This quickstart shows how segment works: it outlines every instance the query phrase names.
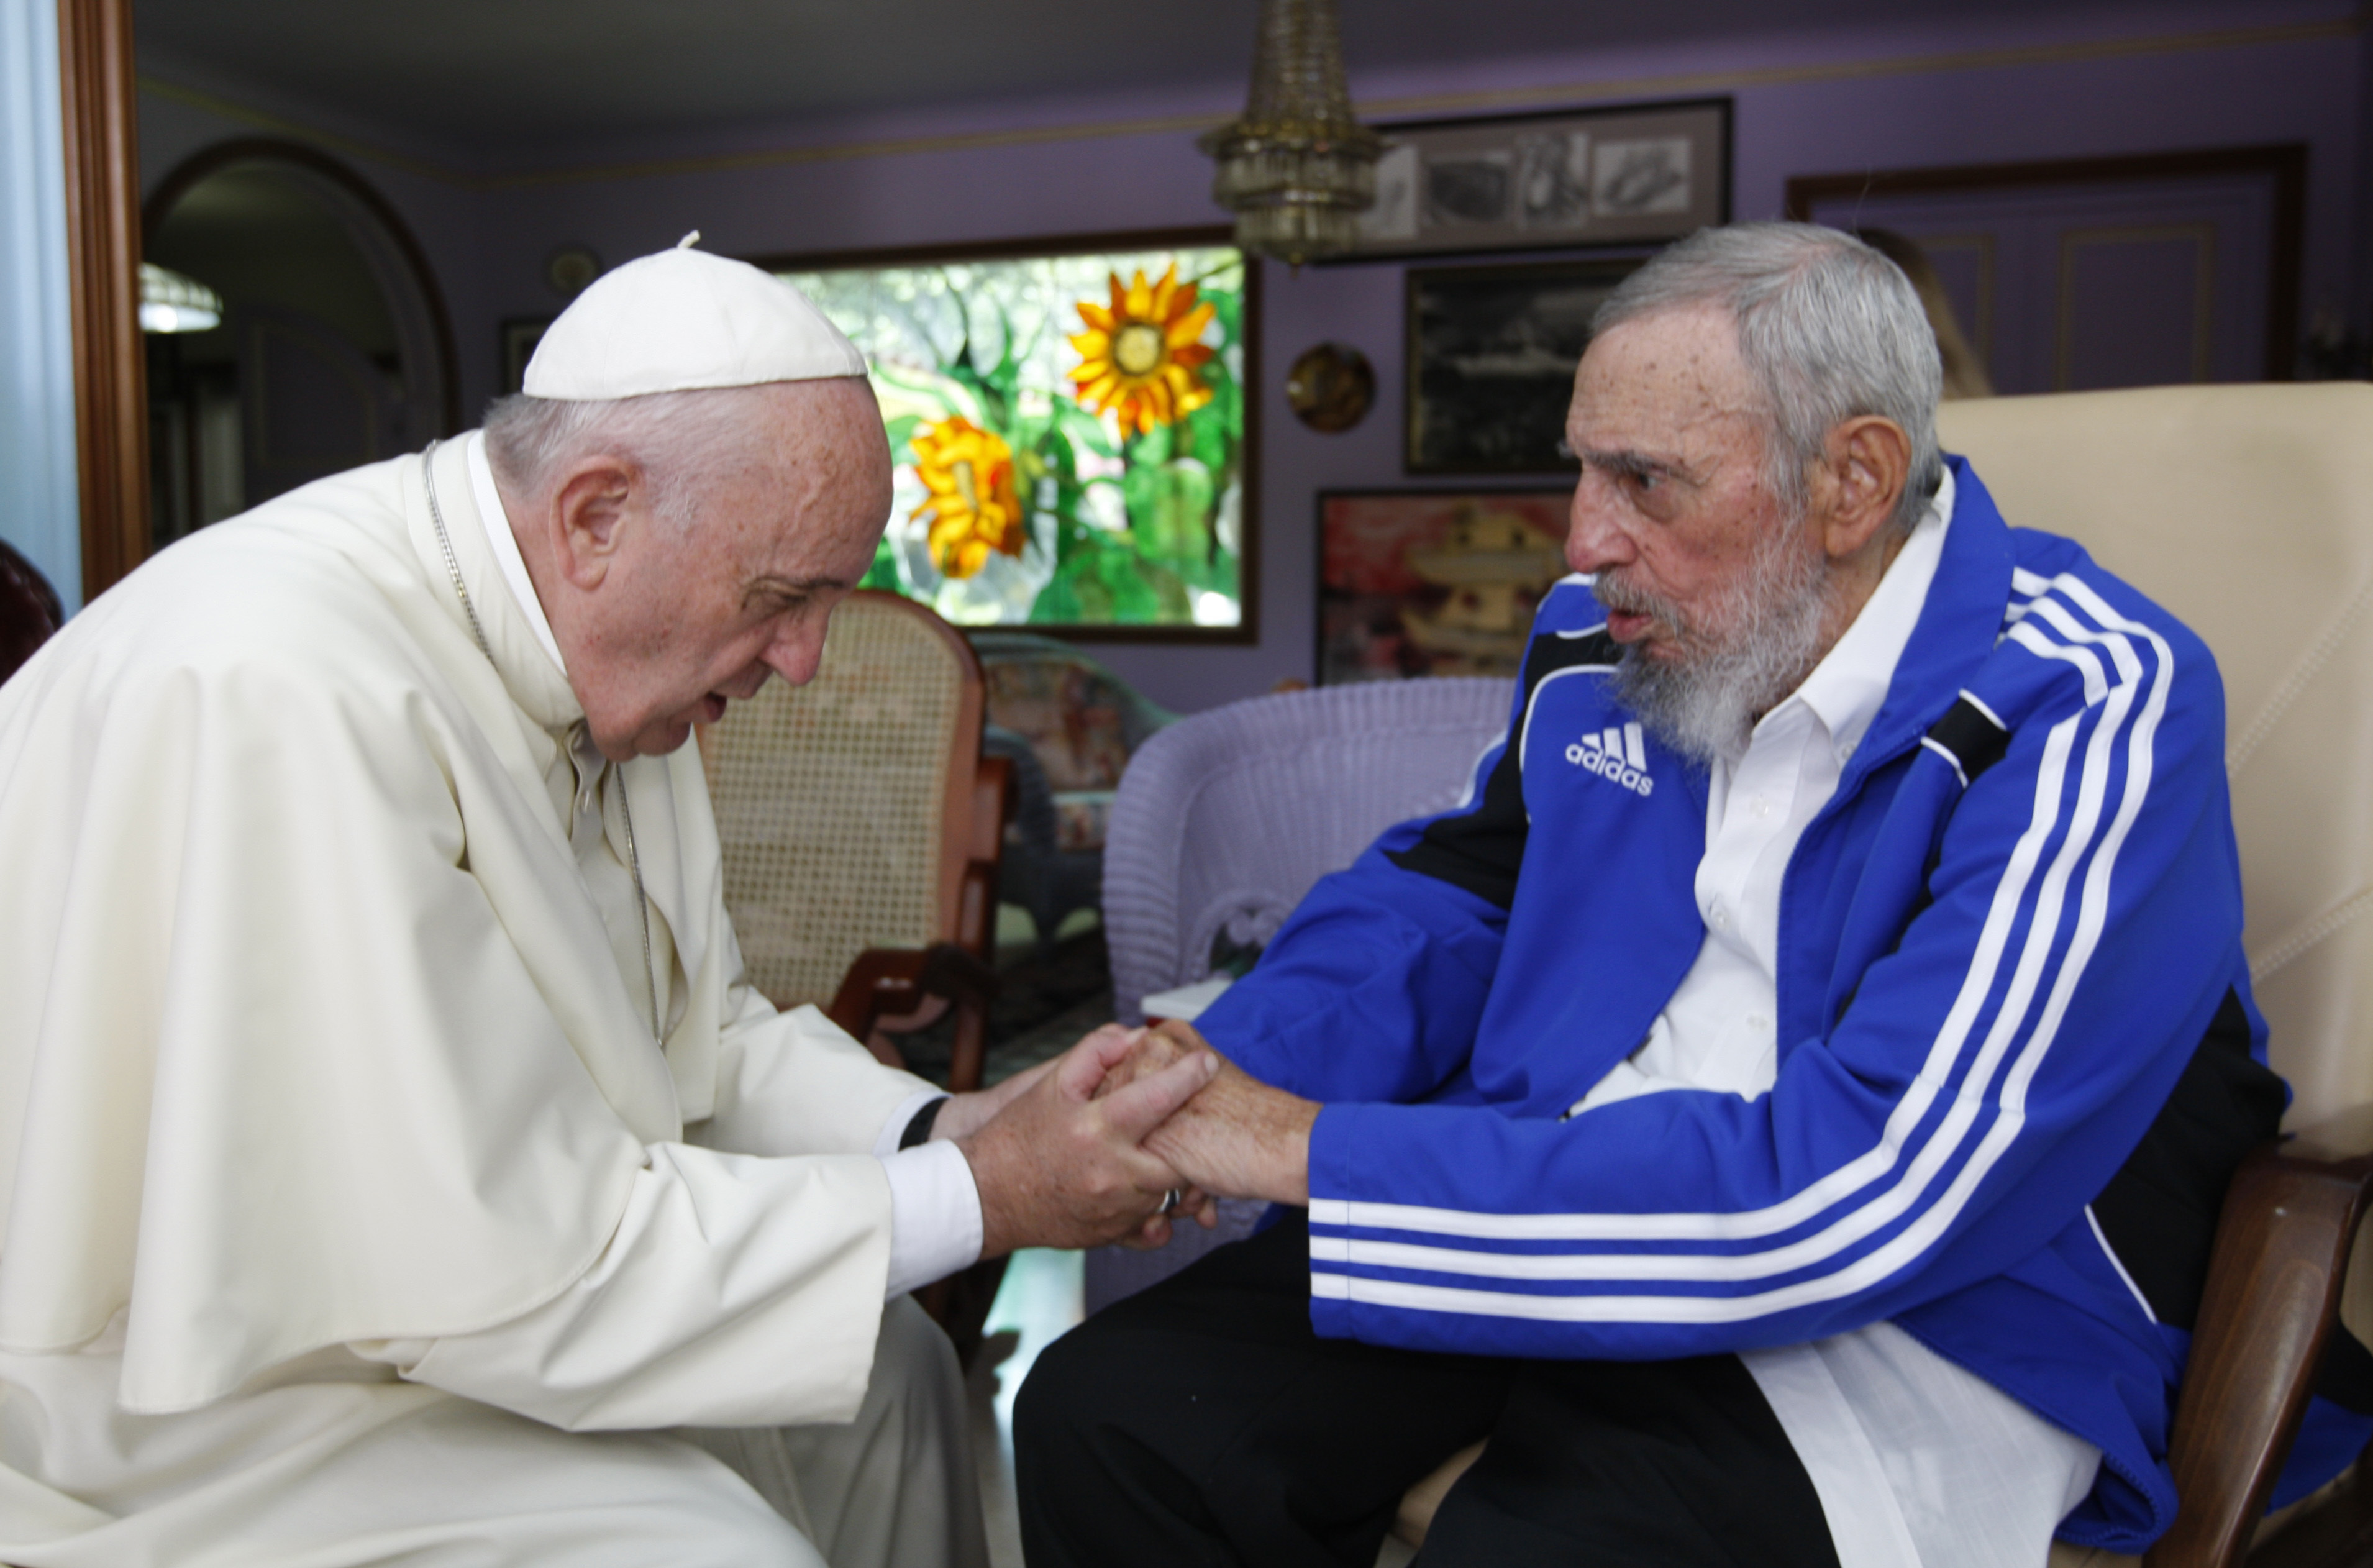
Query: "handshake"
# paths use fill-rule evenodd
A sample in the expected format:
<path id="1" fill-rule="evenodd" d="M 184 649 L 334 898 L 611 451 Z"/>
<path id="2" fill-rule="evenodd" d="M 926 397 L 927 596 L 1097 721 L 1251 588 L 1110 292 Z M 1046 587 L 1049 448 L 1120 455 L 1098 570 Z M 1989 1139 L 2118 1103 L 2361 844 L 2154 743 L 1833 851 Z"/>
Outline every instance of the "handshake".
<path id="1" fill-rule="evenodd" d="M 982 1209 L 984 1258 L 1023 1246 L 1085 1247 L 1116 1242 L 1149 1247 L 1167 1244 L 1173 1221 L 1191 1216 L 1207 1227 L 1215 1223 L 1218 1197 L 1257 1198 L 1294 1205 L 1307 1204 L 1307 1146 L 1318 1105 L 1259 1083 L 1221 1058 L 1190 1025 L 1167 1021 L 1151 1028 L 1100 1027 L 1062 1056 L 986 1091 L 957 1096 L 941 1110 L 932 1136 L 956 1141 L 971 1165 Z"/>

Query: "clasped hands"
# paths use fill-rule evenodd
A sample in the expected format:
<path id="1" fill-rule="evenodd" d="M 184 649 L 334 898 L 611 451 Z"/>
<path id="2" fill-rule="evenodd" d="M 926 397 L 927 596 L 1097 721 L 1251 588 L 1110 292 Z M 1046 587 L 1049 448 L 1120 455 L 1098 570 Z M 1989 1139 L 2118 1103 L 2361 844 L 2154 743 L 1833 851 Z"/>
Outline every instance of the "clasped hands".
<path id="1" fill-rule="evenodd" d="M 1099 1028 L 1061 1057 L 983 1093 L 958 1096 L 942 1112 L 933 1135 L 955 1140 L 970 1163 L 982 1204 L 985 1258 L 1026 1246 L 1081 1247 L 1112 1243 L 1158 1247 L 1170 1240 L 1172 1221 L 1190 1215 L 1206 1227 L 1216 1223 L 1216 1197 L 1249 1197 L 1298 1205 L 1307 1202 L 1307 1149 L 1318 1105 L 1259 1083 L 1221 1058 L 1190 1025 L 1167 1021 L 1150 1029 Z"/>

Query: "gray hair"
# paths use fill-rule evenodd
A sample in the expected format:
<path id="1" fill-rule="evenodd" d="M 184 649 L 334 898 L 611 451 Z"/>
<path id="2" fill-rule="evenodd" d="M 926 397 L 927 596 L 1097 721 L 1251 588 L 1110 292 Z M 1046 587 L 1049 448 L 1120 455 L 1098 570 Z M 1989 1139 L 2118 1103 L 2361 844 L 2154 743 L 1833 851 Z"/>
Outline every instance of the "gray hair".
<path id="1" fill-rule="evenodd" d="M 766 455 L 754 437 L 764 388 L 739 387 L 661 392 L 609 401 L 566 401 L 515 394 L 493 402 L 483 423 L 490 465 L 507 486 L 525 494 L 538 494 L 572 462 L 598 453 L 625 460 L 640 472 L 656 514 L 676 528 L 690 526 L 701 499 L 723 481 L 761 462 Z"/>
<path id="2" fill-rule="evenodd" d="M 1772 421 L 1767 452 L 1767 484 L 1784 501 L 1800 512 L 1808 500 L 1808 469 L 1823 454 L 1829 432 L 1846 419 L 1875 414 L 1895 422 L 1911 440 L 1911 468 L 1891 523 L 1909 533 L 1942 481 L 1942 462 L 1934 423 L 1942 381 L 1938 349 L 1918 296 L 1900 270 L 1878 252 L 1845 233 L 1811 224 L 1764 222 L 1704 228 L 1658 254 L 1622 282 L 1595 313 L 1593 333 L 1646 316 L 1709 305 L 1724 309 L 1736 324 L 1741 357 L 1763 392 Z"/>

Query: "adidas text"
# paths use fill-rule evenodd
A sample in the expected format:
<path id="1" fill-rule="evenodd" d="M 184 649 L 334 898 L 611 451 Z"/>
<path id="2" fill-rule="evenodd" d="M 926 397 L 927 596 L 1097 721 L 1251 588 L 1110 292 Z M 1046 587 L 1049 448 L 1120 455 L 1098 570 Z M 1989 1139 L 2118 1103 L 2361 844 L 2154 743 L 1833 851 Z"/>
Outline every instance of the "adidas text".
<path id="1" fill-rule="evenodd" d="M 1565 749 L 1567 761 L 1645 797 L 1653 793 L 1653 780 L 1646 769 L 1642 725 L 1631 721 L 1619 729 L 1612 728 L 1586 735 Z"/>

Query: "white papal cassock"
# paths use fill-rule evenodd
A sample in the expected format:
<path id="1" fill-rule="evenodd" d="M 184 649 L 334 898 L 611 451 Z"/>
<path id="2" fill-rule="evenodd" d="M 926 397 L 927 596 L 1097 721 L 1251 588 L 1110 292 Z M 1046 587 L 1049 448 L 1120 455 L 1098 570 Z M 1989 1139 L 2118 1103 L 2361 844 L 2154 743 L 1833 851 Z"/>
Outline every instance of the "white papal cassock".
<path id="1" fill-rule="evenodd" d="M 474 500 L 467 445 L 448 443 L 430 460 L 458 566 L 492 653 L 482 652 L 449 575 L 417 454 L 320 482 L 174 546 L 92 604 L 0 692 L 0 1562 L 33 1568 L 158 1562 L 813 1562 L 813 1554 L 734 1473 L 666 1427 L 758 1428 L 700 1440 L 742 1463 L 801 1448 L 764 1427 L 858 1421 L 857 1445 L 906 1450 L 906 1504 L 810 1495 L 818 1539 L 898 1559 L 897 1516 L 972 1507 L 965 1465 L 932 1445 L 929 1393 L 885 1375 L 868 1397 L 878 1338 L 946 1359 L 904 1302 L 885 1316 L 894 1203 L 880 1140 L 924 1083 L 882 1066 L 810 1008 L 780 1015 L 746 987 L 723 907 L 719 849 L 696 750 L 604 768 L 581 742 L 582 711 L 504 580 Z M 649 970 L 623 846 L 627 806 L 652 912 Z M 825 1455 L 814 1467 L 842 1488 L 854 1461 Z M 956 1555 L 976 1551 L 977 1525 L 957 1520 Z M 892 1159 L 962 1159 L 945 1143 Z"/>

